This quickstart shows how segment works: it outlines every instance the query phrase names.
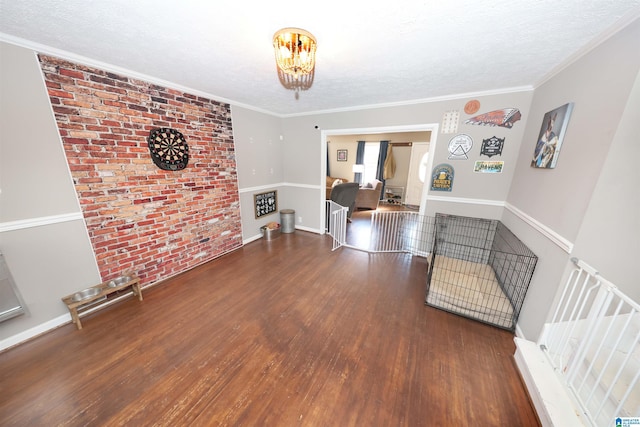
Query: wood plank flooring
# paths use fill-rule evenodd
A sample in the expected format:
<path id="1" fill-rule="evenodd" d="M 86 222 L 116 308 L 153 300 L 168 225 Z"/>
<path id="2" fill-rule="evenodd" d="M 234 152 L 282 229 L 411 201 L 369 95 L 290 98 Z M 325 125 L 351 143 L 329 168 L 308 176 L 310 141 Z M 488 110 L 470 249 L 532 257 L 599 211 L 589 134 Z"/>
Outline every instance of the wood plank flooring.
<path id="1" fill-rule="evenodd" d="M 346 248 L 331 253 L 330 237 L 297 231 L 267 242 L 263 239 L 144 291 L 144 302 L 131 298 L 83 318 L 83 329 L 78 331 L 72 323 L 0 354 L 0 424 L 4 426 L 164 425 L 169 426 L 438 426 L 461 425 L 490 426 L 536 426 L 540 425 L 513 362 L 513 336 L 507 332 L 423 305 L 426 260 L 402 254 L 371 254 Z"/>

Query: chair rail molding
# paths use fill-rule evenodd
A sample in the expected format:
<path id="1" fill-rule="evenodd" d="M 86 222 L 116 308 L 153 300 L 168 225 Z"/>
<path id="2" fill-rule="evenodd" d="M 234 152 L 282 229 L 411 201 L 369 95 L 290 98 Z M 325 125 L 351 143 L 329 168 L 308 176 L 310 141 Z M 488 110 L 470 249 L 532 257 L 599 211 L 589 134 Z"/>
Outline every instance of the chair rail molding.
<path id="1" fill-rule="evenodd" d="M 33 218 L 4 222 L 0 222 L 0 233 L 43 226 L 78 220 L 84 220 L 82 212 L 76 212 L 74 213 L 70 213 Z"/>

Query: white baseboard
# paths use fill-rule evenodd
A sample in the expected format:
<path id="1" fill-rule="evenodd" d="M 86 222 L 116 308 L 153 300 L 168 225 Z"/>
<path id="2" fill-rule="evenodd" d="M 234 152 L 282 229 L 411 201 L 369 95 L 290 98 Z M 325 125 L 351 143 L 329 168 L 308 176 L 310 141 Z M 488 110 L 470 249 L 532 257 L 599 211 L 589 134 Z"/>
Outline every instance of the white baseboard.
<path id="1" fill-rule="evenodd" d="M 567 390 L 561 381 L 541 350 L 536 343 L 515 337 L 516 348 L 515 361 L 543 427 L 563 427 L 567 426 L 578 427 L 586 427 L 590 425 L 576 407 Z"/>
<path id="2" fill-rule="evenodd" d="M 52 330 L 67 323 L 71 322 L 71 317 L 69 313 L 62 315 L 12 336 L 0 341 L 0 351 L 2 351 L 15 346 Z"/>

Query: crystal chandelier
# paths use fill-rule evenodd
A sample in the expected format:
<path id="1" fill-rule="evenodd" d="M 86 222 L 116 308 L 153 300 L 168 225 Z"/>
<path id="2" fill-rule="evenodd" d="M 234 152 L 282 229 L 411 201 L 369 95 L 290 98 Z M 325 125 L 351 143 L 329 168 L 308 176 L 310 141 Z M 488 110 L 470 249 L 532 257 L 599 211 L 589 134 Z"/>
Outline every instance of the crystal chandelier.
<path id="1" fill-rule="evenodd" d="M 313 73 L 315 66 L 315 57 L 317 42 L 314 36 L 307 31 L 297 28 L 284 28 L 274 33 L 273 43 L 276 61 L 279 70 L 288 75 L 292 76 L 294 80 L 298 80 L 301 76 L 305 76 Z"/>

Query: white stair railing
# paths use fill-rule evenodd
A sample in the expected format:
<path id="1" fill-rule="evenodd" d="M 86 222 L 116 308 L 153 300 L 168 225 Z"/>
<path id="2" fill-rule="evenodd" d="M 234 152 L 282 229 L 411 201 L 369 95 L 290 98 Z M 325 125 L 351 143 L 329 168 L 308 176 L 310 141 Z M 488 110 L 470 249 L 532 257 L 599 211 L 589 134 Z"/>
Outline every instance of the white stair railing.
<path id="1" fill-rule="evenodd" d="M 596 270 L 580 260 L 572 259 L 575 265 L 564 287 L 551 321 L 546 324 L 539 343 L 541 348 L 584 414 L 584 418 L 594 426 L 613 426 L 617 417 L 640 417 L 640 305 L 623 293 L 614 285 L 602 277 Z"/>

